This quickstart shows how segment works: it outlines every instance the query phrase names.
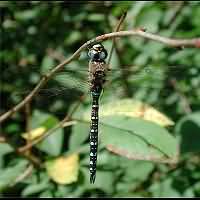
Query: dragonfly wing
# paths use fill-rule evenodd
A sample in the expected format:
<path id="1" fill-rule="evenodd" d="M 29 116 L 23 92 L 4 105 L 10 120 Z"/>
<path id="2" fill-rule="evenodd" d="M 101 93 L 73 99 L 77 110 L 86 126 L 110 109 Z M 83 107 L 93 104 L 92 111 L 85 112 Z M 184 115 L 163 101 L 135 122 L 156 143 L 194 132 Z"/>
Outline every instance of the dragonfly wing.
<path id="1" fill-rule="evenodd" d="M 185 73 L 185 70 L 188 70 L 188 74 L 190 69 L 185 67 L 186 66 L 146 66 L 148 67 L 140 68 L 132 67 L 119 69 L 116 71 L 111 70 L 108 76 L 107 77 L 108 80 L 112 82 L 119 81 L 125 81 L 125 78 L 128 83 L 136 84 L 140 84 L 140 86 L 145 85 L 142 83 L 146 83 L 149 85 L 152 87 L 155 87 L 159 85 L 158 83 L 161 82 L 168 80 L 172 77 L 179 78 L 181 77 L 182 80 L 187 77 L 184 77 Z M 147 83 L 152 83 L 150 84 Z"/>
<path id="2" fill-rule="evenodd" d="M 147 101 L 149 103 L 158 103 L 158 99 L 163 97 L 169 103 L 174 102 L 179 100 L 179 92 L 174 86 L 172 82 L 173 79 L 177 80 L 176 84 L 182 88 L 183 94 L 187 89 L 188 85 L 187 83 L 192 80 L 192 78 L 198 77 L 200 72 L 200 68 L 196 67 L 180 66 L 150 66 L 142 68 L 131 68 L 131 65 L 128 70 L 128 68 L 124 68 L 113 71 L 112 69 L 107 76 L 107 81 L 105 85 L 104 92 L 109 90 L 116 92 L 111 94 L 116 95 L 116 98 L 130 97 L 137 98 Z M 188 77 L 191 77 L 191 80 L 188 80 Z"/>
<path id="3" fill-rule="evenodd" d="M 129 66 L 113 67 L 109 66 L 110 70 L 107 76 L 107 80 L 108 80 L 105 86 L 107 88 L 108 90 L 111 85 L 112 88 L 116 87 L 119 88 L 127 81 L 129 87 L 134 91 L 138 89 L 145 88 L 146 91 L 152 88 L 168 93 L 170 91 L 163 91 L 163 84 L 166 84 L 166 80 L 175 77 L 184 79 L 184 77 L 180 75 L 186 71 L 190 71 L 190 68 L 186 66 L 146 66 L 148 67 Z M 60 72 L 55 74 L 48 82 L 45 88 L 40 89 L 38 96 L 50 99 L 52 97 L 65 96 L 65 98 L 71 98 L 74 93 L 80 94 L 78 95 L 88 92 L 89 88 L 88 77 L 88 68 L 86 65 L 85 67 L 69 66 L 68 65 Z M 30 84 L 22 84 L 22 87 L 14 89 L 11 96 L 16 97 L 14 102 L 16 103 L 23 99 L 27 95 L 29 94 L 34 87 L 32 83 Z M 22 78 L 30 74 L 31 67 L 27 67 L 27 68 L 16 71 L 20 71 L 19 74 Z M 34 67 L 33 73 L 38 69 L 38 80 L 42 75 L 42 74 L 37 67 Z M 27 85 L 31 85 L 31 88 L 23 88 Z M 35 85 L 38 83 L 35 81 Z M 6 70 L 4 73 L 7 74 Z M 196 67 L 195 69 L 200 69 Z M 106 85 L 110 86 L 108 88 Z"/>
<path id="4" fill-rule="evenodd" d="M 66 73 L 59 73 L 54 75 L 51 80 L 48 81 L 44 88 L 39 89 L 39 90 L 38 94 L 33 98 L 35 99 L 39 99 L 47 101 L 47 100 L 50 101 L 54 99 L 52 98 L 63 98 L 66 100 L 74 98 L 77 99 L 83 94 L 88 92 L 89 90 L 89 84 L 87 79 L 88 75 L 85 73 L 86 74 L 74 73 L 68 73 L 64 72 Z M 16 103 L 20 101 L 25 97 L 33 90 L 34 86 L 30 87 L 32 88 L 27 87 L 22 89 L 23 88 L 16 88 L 11 94 L 10 98 Z"/>

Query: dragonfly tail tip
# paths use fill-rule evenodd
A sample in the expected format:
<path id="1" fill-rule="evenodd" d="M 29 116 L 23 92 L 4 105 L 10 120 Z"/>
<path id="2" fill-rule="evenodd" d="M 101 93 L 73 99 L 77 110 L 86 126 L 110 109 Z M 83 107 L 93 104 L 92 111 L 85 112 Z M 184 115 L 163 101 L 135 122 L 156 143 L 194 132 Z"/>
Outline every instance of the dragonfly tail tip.
<path id="1" fill-rule="evenodd" d="M 94 174 L 90 176 L 90 183 L 93 184 L 94 184 L 96 176 L 95 174 Z"/>

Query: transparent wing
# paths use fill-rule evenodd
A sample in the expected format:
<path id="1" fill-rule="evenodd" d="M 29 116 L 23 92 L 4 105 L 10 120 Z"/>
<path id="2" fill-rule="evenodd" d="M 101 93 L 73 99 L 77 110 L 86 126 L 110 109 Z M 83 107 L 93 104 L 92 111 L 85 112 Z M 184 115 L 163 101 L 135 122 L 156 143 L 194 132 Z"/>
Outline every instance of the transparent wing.
<path id="1" fill-rule="evenodd" d="M 105 85 L 104 91 L 108 91 L 118 93 L 125 93 L 125 96 L 130 96 L 137 95 L 139 90 L 139 96 L 142 93 L 147 93 L 155 91 L 155 93 L 160 95 L 167 96 L 170 92 L 171 88 L 167 86 L 170 79 L 175 78 L 180 81 L 185 79 L 184 75 L 189 74 L 192 76 L 197 76 L 200 71 L 200 69 L 196 67 L 191 68 L 186 66 L 161 66 L 148 66 L 144 67 L 132 66 L 109 67 L 110 69 L 107 75 L 107 81 Z M 60 72 L 55 74 L 52 79 L 48 81 L 44 88 L 40 89 L 38 95 L 34 98 L 38 103 L 40 105 L 44 105 L 49 102 L 52 103 L 52 101 L 56 100 L 56 102 L 60 100 L 63 102 L 67 102 L 71 100 L 78 99 L 84 94 L 89 94 L 88 71 L 88 67 L 72 66 L 67 66 Z M 28 83 L 23 82 L 20 86 L 15 88 L 11 94 L 11 98 L 14 100 L 15 104 L 21 101 L 25 96 L 29 94 L 40 79 L 46 72 L 42 72 L 36 67 L 28 68 L 28 74 L 26 70 L 19 70 L 22 80 L 28 75 Z M 157 97 L 153 98 L 156 99 Z"/>
<path id="2" fill-rule="evenodd" d="M 43 96 L 49 98 L 47 99 L 53 98 L 56 96 L 60 96 L 65 97 L 65 99 L 71 98 L 75 94 L 79 95 L 77 97 L 84 93 L 87 93 L 89 90 L 89 84 L 87 78 L 87 74 L 82 74 L 78 72 L 73 72 L 68 71 L 68 72 L 56 74 L 53 76 L 51 80 L 49 80 L 45 87 L 40 89 L 38 94 L 38 98 L 39 98 Z M 12 93 L 12 97 L 22 96 L 26 96 L 27 95 L 31 92 L 34 87 L 34 86 L 30 88 L 18 89 L 16 89 L 16 91 Z"/>
<path id="3" fill-rule="evenodd" d="M 114 83 L 123 83 L 129 84 L 131 88 L 135 88 L 139 83 L 140 87 L 160 88 L 159 84 L 164 82 L 171 78 L 176 77 L 178 80 L 181 76 L 182 80 L 184 77 L 180 75 L 185 74 L 185 70 L 190 70 L 190 68 L 183 66 L 148 66 L 143 68 L 135 66 L 123 66 L 119 67 L 110 67 L 110 71 L 108 72 L 107 77 L 108 85 L 112 85 Z M 71 66 L 58 73 L 55 74 L 45 87 L 39 91 L 39 95 L 42 95 L 50 97 L 59 95 L 66 94 L 67 90 L 71 95 L 71 90 L 75 90 L 83 93 L 88 92 L 89 88 L 88 75 L 88 67 L 79 67 L 79 68 Z M 33 88 L 16 89 L 16 91 L 12 94 L 13 96 L 18 95 L 27 95 L 31 90 Z M 40 73 L 40 77 L 46 73 L 42 72 L 44 73 Z M 32 67 L 32 69 L 36 70 L 36 67 Z M 151 85 L 147 84 L 151 81 Z M 196 73 L 198 73 L 198 69 Z M 192 70 L 191 73 L 192 75 Z"/>

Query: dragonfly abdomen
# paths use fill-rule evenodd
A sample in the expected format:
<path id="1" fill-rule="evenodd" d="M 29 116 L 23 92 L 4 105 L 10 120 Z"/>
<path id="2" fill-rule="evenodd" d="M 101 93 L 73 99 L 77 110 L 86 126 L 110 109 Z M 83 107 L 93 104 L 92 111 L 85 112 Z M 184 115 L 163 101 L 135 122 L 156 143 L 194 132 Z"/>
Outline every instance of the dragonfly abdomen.
<path id="1" fill-rule="evenodd" d="M 99 97 L 101 93 L 101 89 L 97 89 L 99 90 L 95 90 L 91 91 L 92 99 L 92 106 L 91 119 L 90 136 L 90 182 L 93 183 L 94 183 L 96 175 L 96 168 L 97 158 L 98 140 L 98 120 L 99 102 L 98 104 Z"/>

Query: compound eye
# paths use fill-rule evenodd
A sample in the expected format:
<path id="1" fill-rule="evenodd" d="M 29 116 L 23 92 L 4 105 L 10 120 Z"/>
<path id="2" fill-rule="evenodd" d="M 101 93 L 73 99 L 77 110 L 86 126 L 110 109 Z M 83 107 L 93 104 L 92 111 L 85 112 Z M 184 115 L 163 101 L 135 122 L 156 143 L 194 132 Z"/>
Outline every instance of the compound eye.
<path id="1" fill-rule="evenodd" d="M 100 59 L 102 60 L 106 59 L 107 55 L 107 51 L 102 51 L 100 54 Z"/>
<path id="2" fill-rule="evenodd" d="M 88 55 L 90 59 L 94 59 L 98 54 L 98 52 L 96 50 L 92 49 L 90 49 L 88 53 Z"/>

